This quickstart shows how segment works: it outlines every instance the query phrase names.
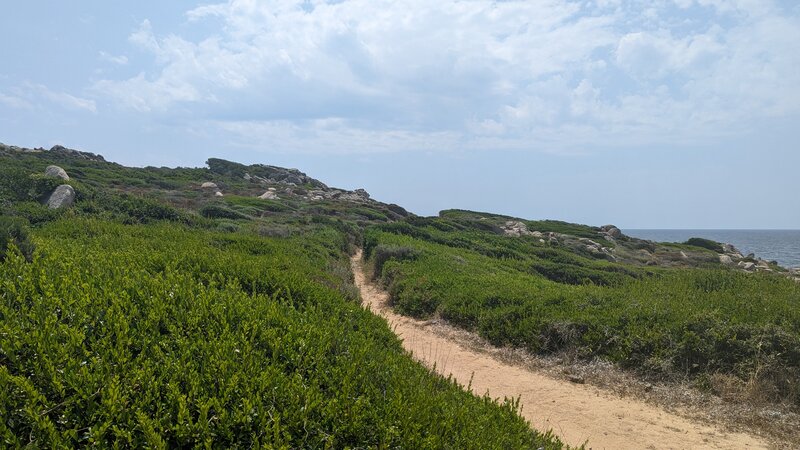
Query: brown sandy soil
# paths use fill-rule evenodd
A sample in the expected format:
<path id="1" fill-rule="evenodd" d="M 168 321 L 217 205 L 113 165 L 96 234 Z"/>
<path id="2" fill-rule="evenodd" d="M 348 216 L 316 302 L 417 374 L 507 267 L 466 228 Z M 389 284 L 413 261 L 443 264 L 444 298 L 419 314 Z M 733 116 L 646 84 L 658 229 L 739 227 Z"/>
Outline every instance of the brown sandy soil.
<path id="1" fill-rule="evenodd" d="M 550 429 L 567 444 L 577 446 L 587 442 L 587 448 L 596 449 L 742 449 L 769 448 L 766 442 L 748 434 L 728 432 L 713 426 L 695 422 L 635 399 L 619 397 L 595 387 L 551 378 L 506 362 L 489 354 L 472 349 L 468 343 L 438 334 L 430 329 L 430 323 L 395 314 L 388 305 L 388 295 L 378 286 L 368 281 L 364 273 L 360 250 L 352 259 L 355 282 L 360 291 L 365 306 L 386 319 L 403 342 L 403 346 L 418 360 L 445 376 L 452 375 L 462 386 L 470 384 L 477 395 L 487 393 L 494 398 L 520 398 L 523 407 L 521 414 L 538 430 Z"/>

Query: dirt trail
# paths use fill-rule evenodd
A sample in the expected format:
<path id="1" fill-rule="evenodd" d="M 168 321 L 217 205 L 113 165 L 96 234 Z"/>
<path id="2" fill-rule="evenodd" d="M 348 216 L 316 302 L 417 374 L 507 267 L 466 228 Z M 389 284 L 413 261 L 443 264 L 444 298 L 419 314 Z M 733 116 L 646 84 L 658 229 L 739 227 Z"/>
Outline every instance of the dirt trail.
<path id="1" fill-rule="evenodd" d="M 521 397 L 522 414 L 538 430 L 550 429 L 567 444 L 578 445 L 588 441 L 587 449 L 727 449 L 768 448 L 767 444 L 754 437 L 740 433 L 729 433 L 711 426 L 699 424 L 636 400 L 617 397 L 593 387 L 553 379 L 522 368 L 501 362 L 489 355 L 470 349 L 464 344 L 439 335 L 430 330 L 428 323 L 395 314 L 387 305 L 388 295 L 364 276 L 360 250 L 352 259 L 355 281 L 365 304 L 374 312 L 386 318 L 397 335 L 402 339 L 404 348 L 429 367 L 436 363 L 436 371 L 446 376 L 451 374 L 460 384 L 467 385 L 472 377 L 472 390 L 478 394 L 489 393 L 493 398 Z"/>

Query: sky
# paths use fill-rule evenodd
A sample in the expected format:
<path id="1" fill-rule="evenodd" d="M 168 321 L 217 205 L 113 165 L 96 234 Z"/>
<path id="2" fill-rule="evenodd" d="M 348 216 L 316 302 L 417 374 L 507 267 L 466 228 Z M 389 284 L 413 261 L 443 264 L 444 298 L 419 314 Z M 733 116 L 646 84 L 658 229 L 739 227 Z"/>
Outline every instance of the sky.
<path id="1" fill-rule="evenodd" d="M 364 187 L 378 200 L 399 204 L 418 214 L 433 215 L 449 207 L 488 211 L 533 219 L 554 219 L 598 225 L 612 223 L 624 228 L 800 228 L 800 3 L 793 0 L 540 0 L 536 1 L 320 0 L 139 1 L 135 2 L 26 0 L 5 5 L 0 23 L 0 143 L 45 149 L 57 144 L 104 155 L 109 160 L 132 166 L 202 166 L 209 157 L 298 168 L 330 185 L 350 189 Z"/>

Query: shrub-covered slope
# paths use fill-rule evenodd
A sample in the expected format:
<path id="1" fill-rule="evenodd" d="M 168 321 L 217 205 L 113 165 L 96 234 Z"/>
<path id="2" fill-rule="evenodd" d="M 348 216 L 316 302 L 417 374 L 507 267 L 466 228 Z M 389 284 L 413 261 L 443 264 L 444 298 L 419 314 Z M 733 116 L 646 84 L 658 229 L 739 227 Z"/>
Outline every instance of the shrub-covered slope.
<path id="1" fill-rule="evenodd" d="M 6 245 L 0 267 L 0 447 L 256 448 L 561 448 L 557 440 L 531 430 L 510 401 L 503 404 L 475 396 L 410 359 L 384 321 L 362 309 L 350 280 L 348 254 L 365 225 L 399 219 L 405 211 L 356 194 L 310 200 L 307 188 L 285 180 L 252 182 L 236 174 L 213 173 L 208 169 L 130 169 L 94 157 L 67 152 L 21 152 L 11 149 L 0 155 L 0 206 L 5 217 L 0 223 Z M 72 208 L 52 210 L 39 203 L 60 182 L 74 186 L 77 198 Z M 39 176 L 49 164 L 59 164 L 71 176 L 68 182 Z M 255 197 L 273 186 L 278 198 Z M 201 187 L 211 181 L 218 189 Z"/>
<path id="2" fill-rule="evenodd" d="M 599 229 L 555 222 L 527 222 L 528 234 L 503 232 L 509 218 L 460 211 L 443 213 L 441 218 L 412 218 L 401 222 L 374 226 L 365 233 L 365 254 L 372 259 L 376 277 L 386 283 L 397 311 L 419 317 L 435 315 L 464 328 L 479 333 L 494 344 L 521 347 L 535 353 L 571 351 L 581 357 L 604 357 L 649 376 L 690 377 L 711 388 L 716 375 L 735 376 L 741 385 L 757 386 L 761 398 L 800 404 L 800 285 L 777 272 L 750 273 L 720 264 L 717 254 L 707 248 L 646 243 L 654 254 L 678 251 L 701 256 L 688 256 L 678 267 L 637 264 L 613 256 L 630 253 L 629 246 L 640 244 L 624 237 L 605 241 Z M 581 234 L 603 244 L 608 252 L 587 252 L 587 243 L 579 241 Z M 542 230 L 557 237 L 532 232 Z"/>

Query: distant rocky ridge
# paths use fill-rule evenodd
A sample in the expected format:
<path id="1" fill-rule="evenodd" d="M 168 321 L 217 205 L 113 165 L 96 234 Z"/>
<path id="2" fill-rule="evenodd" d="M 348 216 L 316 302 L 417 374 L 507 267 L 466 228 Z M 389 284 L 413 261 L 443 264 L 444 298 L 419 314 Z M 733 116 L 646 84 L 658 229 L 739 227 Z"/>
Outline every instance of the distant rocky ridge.
<path id="1" fill-rule="evenodd" d="M 800 268 L 787 269 L 780 266 L 774 261 L 767 261 L 752 254 L 744 255 L 730 243 L 714 243 L 716 248 L 712 250 L 707 248 L 694 248 L 688 245 L 670 245 L 631 237 L 623 234 L 619 228 L 613 225 L 606 225 L 593 228 L 597 234 L 597 239 L 593 239 L 562 233 L 531 230 L 526 223 L 520 220 L 506 220 L 500 225 L 499 232 L 507 236 L 536 238 L 540 242 L 569 248 L 575 252 L 611 261 L 644 266 L 677 267 L 693 267 L 720 264 L 746 272 L 773 272 L 785 274 L 800 282 Z"/>
<path id="2" fill-rule="evenodd" d="M 54 145 L 51 149 L 47 150 L 43 148 L 27 148 L 9 145 L 0 143 L 0 152 L 14 152 L 35 153 L 50 152 L 53 154 L 59 154 L 65 156 L 92 161 L 103 162 L 107 162 L 101 155 L 75 150 L 59 145 Z"/>
<path id="3" fill-rule="evenodd" d="M 308 201 L 337 200 L 360 203 L 381 203 L 372 199 L 369 193 L 365 189 L 348 190 L 329 187 L 324 183 L 307 175 L 299 170 L 260 164 L 246 165 L 217 158 L 211 158 L 206 162 L 212 173 L 228 176 L 239 177 L 251 183 L 261 185 L 266 190 L 258 197 L 264 199 L 278 199 L 283 195 L 301 198 Z M 405 209 L 395 204 L 387 204 L 387 208 L 396 214 L 405 217 L 411 215 Z"/>

